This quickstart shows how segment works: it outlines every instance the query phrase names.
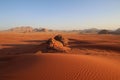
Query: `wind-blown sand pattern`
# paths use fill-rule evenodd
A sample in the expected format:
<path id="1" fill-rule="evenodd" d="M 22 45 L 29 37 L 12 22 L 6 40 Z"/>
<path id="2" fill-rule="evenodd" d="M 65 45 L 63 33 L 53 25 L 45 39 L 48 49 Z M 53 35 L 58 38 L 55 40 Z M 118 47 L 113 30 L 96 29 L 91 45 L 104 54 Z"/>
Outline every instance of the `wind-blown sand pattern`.
<path id="1" fill-rule="evenodd" d="M 2 68 L 1 72 L 2 74 L 0 76 L 1 80 L 120 80 L 120 64 L 116 62 L 115 61 L 100 57 L 84 55 L 60 54 L 42 54 L 38 55 L 33 55 L 15 56 L 9 57 L 3 60 L 4 65 Z M 6 64 L 6 68 L 5 66 Z"/>
<path id="2" fill-rule="evenodd" d="M 46 50 L 44 43 L 51 37 L 55 37 L 56 33 L 29 33 L 22 34 L 24 33 L 0 33 L 0 80 L 120 80 L 120 45 L 119 47 L 120 41 L 120 36 L 112 35 L 83 35 L 71 33 L 69 34 L 62 34 L 69 39 L 69 43 L 68 48 L 69 46 L 72 50 L 70 52 L 66 53 L 54 52 L 56 53 L 47 53 Z"/>

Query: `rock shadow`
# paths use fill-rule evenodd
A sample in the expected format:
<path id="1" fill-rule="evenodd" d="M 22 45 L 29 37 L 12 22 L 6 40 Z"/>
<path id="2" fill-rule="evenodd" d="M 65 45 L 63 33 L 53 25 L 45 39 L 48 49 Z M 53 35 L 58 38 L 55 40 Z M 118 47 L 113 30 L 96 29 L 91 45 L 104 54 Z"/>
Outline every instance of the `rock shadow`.
<path id="1" fill-rule="evenodd" d="M 73 48 L 84 49 L 82 48 L 87 49 L 95 49 L 106 50 L 111 51 L 120 52 L 120 46 L 116 45 L 115 45 L 101 44 L 88 41 L 81 40 L 73 39 L 69 39 L 70 42 L 69 43 L 70 46 L 69 47 L 73 49 Z"/>

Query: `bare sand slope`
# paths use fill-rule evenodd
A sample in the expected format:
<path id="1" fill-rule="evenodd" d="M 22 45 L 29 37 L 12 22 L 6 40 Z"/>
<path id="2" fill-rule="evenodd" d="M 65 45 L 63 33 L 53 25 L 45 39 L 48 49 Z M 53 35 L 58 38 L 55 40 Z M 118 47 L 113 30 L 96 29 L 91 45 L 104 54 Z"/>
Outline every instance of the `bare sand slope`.
<path id="1" fill-rule="evenodd" d="M 0 57 L 0 80 L 120 80 L 120 63 L 113 60 L 101 57 L 86 55 L 82 55 L 64 54 L 41 54 L 37 55 L 22 55 L 16 56 Z"/>

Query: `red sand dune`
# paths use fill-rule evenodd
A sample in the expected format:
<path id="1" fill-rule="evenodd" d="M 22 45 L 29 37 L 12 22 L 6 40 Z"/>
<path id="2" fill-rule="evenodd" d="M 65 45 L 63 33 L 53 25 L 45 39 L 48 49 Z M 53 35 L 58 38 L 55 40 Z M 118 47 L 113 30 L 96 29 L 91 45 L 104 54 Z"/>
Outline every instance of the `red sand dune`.
<path id="1" fill-rule="evenodd" d="M 118 35 L 102 35 L 92 34 L 94 35 L 90 34 L 86 35 L 84 34 L 68 33 L 62 33 L 65 37 L 69 39 L 70 42 L 69 43 L 70 48 L 72 48 L 72 49 L 71 53 L 80 54 L 99 55 L 103 55 L 103 56 L 107 55 L 109 56 L 113 55 L 112 56 L 117 54 L 118 56 L 120 52 L 120 36 Z M 0 56 L 5 55 L 23 54 L 33 54 L 37 52 L 38 51 L 42 51 L 40 52 L 46 53 L 46 52 L 43 47 L 44 46 L 40 43 L 42 43 L 49 39 L 49 38 L 53 37 L 57 34 L 59 33 L 0 33 Z"/>
<path id="2" fill-rule="evenodd" d="M 72 50 L 68 53 L 67 54 L 63 53 L 57 54 L 59 53 L 48 54 L 45 49 L 43 43 L 48 39 L 55 36 L 57 34 L 55 33 L 0 33 L 0 80 L 120 80 L 120 36 L 118 35 L 106 35 L 88 34 L 88 35 L 72 33 L 62 34 L 67 38 L 69 39 L 69 46 Z"/>
<path id="3" fill-rule="evenodd" d="M 120 63 L 116 61 L 109 59 L 101 57 L 96 56 L 84 55 L 63 54 L 40 54 L 38 55 L 22 55 L 16 56 L 0 57 L 0 62 L 1 60 L 2 65 L 0 65 L 0 80 L 120 80 Z"/>

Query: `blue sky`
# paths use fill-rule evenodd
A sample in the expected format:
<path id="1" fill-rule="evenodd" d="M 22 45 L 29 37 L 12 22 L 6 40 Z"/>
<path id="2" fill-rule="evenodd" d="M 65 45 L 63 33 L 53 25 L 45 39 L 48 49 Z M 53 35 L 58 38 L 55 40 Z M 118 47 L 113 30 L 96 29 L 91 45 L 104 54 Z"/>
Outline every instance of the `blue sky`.
<path id="1" fill-rule="evenodd" d="M 69 29 L 80 29 L 93 28 L 97 28 L 104 29 L 102 28 L 109 29 L 115 29 L 119 27 L 120 27 L 120 0 L 0 0 L 0 29 L 6 29 L 18 26 L 26 26 L 41 27 L 53 29 L 62 29 L 60 30 Z"/>

